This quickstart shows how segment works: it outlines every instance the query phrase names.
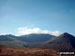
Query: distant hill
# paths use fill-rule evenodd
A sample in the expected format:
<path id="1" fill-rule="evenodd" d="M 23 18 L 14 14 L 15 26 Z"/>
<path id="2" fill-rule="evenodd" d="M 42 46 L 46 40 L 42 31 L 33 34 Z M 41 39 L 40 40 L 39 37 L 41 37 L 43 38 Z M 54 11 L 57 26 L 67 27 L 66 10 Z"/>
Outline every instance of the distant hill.
<path id="1" fill-rule="evenodd" d="M 18 47 L 27 48 L 25 47 L 26 45 L 27 44 L 23 42 L 16 39 L 15 40 L 16 36 L 12 35 L 1 35 L 0 38 L 0 46 L 9 46 Z"/>
<path id="2" fill-rule="evenodd" d="M 14 41 L 16 39 L 12 38 L 17 36 L 15 36 L 10 34 L 8 35 L 0 35 L 0 41 Z"/>
<path id="3" fill-rule="evenodd" d="M 32 43 L 37 43 L 47 41 L 53 37 L 55 37 L 55 36 L 48 34 L 31 34 L 27 35 L 20 36 L 8 35 L 1 35 L 0 37 L 0 41 L 9 41 L 18 40 L 23 42 Z"/>
<path id="4" fill-rule="evenodd" d="M 54 36 L 49 34 L 29 34 L 31 35 L 26 35 L 20 36 L 15 39 L 17 39 L 24 42 L 31 43 L 38 43 L 47 41 L 52 38 L 56 36 Z"/>
<path id="5" fill-rule="evenodd" d="M 47 41 L 53 37 L 55 37 L 55 36 L 47 34 L 33 34 L 20 36 L 15 36 L 10 34 L 8 35 L 0 35 L 0 45 L 11 46 L 19 47 L 26 48 L 27 48 L 29 44 L 34 43 L 44 42 Z"/>

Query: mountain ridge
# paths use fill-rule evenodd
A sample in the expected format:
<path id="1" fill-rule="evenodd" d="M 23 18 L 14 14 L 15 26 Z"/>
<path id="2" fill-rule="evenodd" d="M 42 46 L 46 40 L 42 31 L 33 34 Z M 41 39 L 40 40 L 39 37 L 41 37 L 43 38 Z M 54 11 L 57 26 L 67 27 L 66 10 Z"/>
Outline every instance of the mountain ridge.
<path id="1" fill-rule="evenodd" d="M 15 38 L 17 40 L 21 41 L 21 42 L 23 42 L 23 43 L 21 43 L 21 45 L 23 48 L 50 48 L 51 49 L 59 50 L 59 51 L 75 51 L 75 37 L 73 35 L 70 34 L 65 32 L 65 33 L 62 34 L 58 36 L 57 36 L 56 37 L 54 36 L 54 37 L 51 37 L 51 35 L 50 36 L 47 34 L 45 35 L 45 34 L 41 34 L 39 35 L 39 34 L 24 35 L 19 37 L 15 37 L 11 35 L 7 36 L 6 36 L 14 39 Z M 26 41 L 25 42 L 21 40 L 21 37 L 23 40 L 27 40 L 26 38 L 28 38 L 28 41 L 30 41 L 31 40 L 32 41 L 33 38 L 34 43 L 32 42 L 31 44 L 30 42 L 27 42 Z M 46 39 L 48 37 L 48 39 L 46 41 L 43 41 L 43 42 L 41 41 L 41 42 L 37 42 L 37 41 L 41 39 L 42 40 Z M 8 44 L 8 42 L 11 42 L 9 41 L 7 42 L 6 40 L 4 43 L 7 43 Z M 16 43 L 15 45 L 17 44 L 20 43 L 20 42 Z M 0 43 L 3 43 L 3 42 L 0 41 Z M 3 38 L 0 36 L 0 38 Z M 12 43 L 13 46 L 14 44 Z M 29 38 L 31 39 L 29 40 Z M 19 39 L 16 38 L 19 38 Z M 11 41 L 14 42 L 14 41 Z M 11 37 L 10 37 L 11 36 Z M 38 40 L 37 39 L 38 39 Z M 37 40 L 37 41 L 36 41 Z M 36 41 L 36 42 L 35 41 Z M 11 43 L 10 43 L 11 44 Z M 9 45 L 8 45 L 9 46 Z M 19 46 L 20 46 L 20 45 Z"/>

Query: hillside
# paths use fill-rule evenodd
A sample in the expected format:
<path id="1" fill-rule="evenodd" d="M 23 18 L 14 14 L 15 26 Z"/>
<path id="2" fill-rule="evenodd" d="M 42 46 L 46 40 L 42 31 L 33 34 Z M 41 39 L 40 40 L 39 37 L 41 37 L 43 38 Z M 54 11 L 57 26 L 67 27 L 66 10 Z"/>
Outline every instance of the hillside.
<path id="1" fill-rule="evenodd" d="M 16 39 L 24 42 L 31 43 L 38 43 L 47 41 L 52 38 L 56 36 L 54 36 L 49 34 L 29 34 L 29 35 L 17 36 L 17 38 Z"/>
<path id="2" fill-rule="evenodd" d="M 22 42 L 29 43 L 38 43 L 47 41 L 52 38 L 56 36 L 54 36 L 49 34 L 32 34 L 19 36 L 15 36 L 10 34 L 8 35 L 0 35 L 0 41 L 9 41 L 18 40 Z"/>
<path id="3" fill-rule="evenodd" d="M 8 46 L 19 47 L 26 48 L 25 45 L 26 47 L 26 43 L 23 42 L 16 39 L 14 38 L 17 36 L 9 35 L 1 35 L 0 38 L 0 45 L 3 46 Z"/>
<path id="4" fill-rule="evenodd" d="M 57 36 L 57 37 L 50 40 L 44 43 L 42 43 L 41 47 L 50 48 L 55 49 L 61 51 L 75 51 L 75 37 L 67 33 L 64 33 L 59 36 Z"/>

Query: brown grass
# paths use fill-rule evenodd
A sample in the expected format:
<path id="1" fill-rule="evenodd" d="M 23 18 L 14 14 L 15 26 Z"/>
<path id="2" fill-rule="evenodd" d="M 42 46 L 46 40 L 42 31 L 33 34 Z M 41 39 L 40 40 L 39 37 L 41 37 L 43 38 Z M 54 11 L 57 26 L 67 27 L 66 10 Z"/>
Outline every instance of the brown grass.
<path id="1" fill-rule="evenodd" d="M 26 49 L 22 48 L 10 47 L 0 46 L 0 56 L 59 56 L 58 51 L 57 51 L 51 49 L 41 48 L 36 48 Z"/>

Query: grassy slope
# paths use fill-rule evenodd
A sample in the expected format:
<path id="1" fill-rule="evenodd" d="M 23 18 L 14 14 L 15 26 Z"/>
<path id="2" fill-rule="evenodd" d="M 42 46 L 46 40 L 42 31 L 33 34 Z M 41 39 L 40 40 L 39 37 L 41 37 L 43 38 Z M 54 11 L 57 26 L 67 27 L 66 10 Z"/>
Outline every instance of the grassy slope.
<path id="1" fill-rule="evenodd" d="M 0 46 L 0 56 L 59 56 L 58 52 L 54 50 L 50 49 L 40 48 L 36 48 L 26 49 L 22 48 L 10 47 Z"/>

